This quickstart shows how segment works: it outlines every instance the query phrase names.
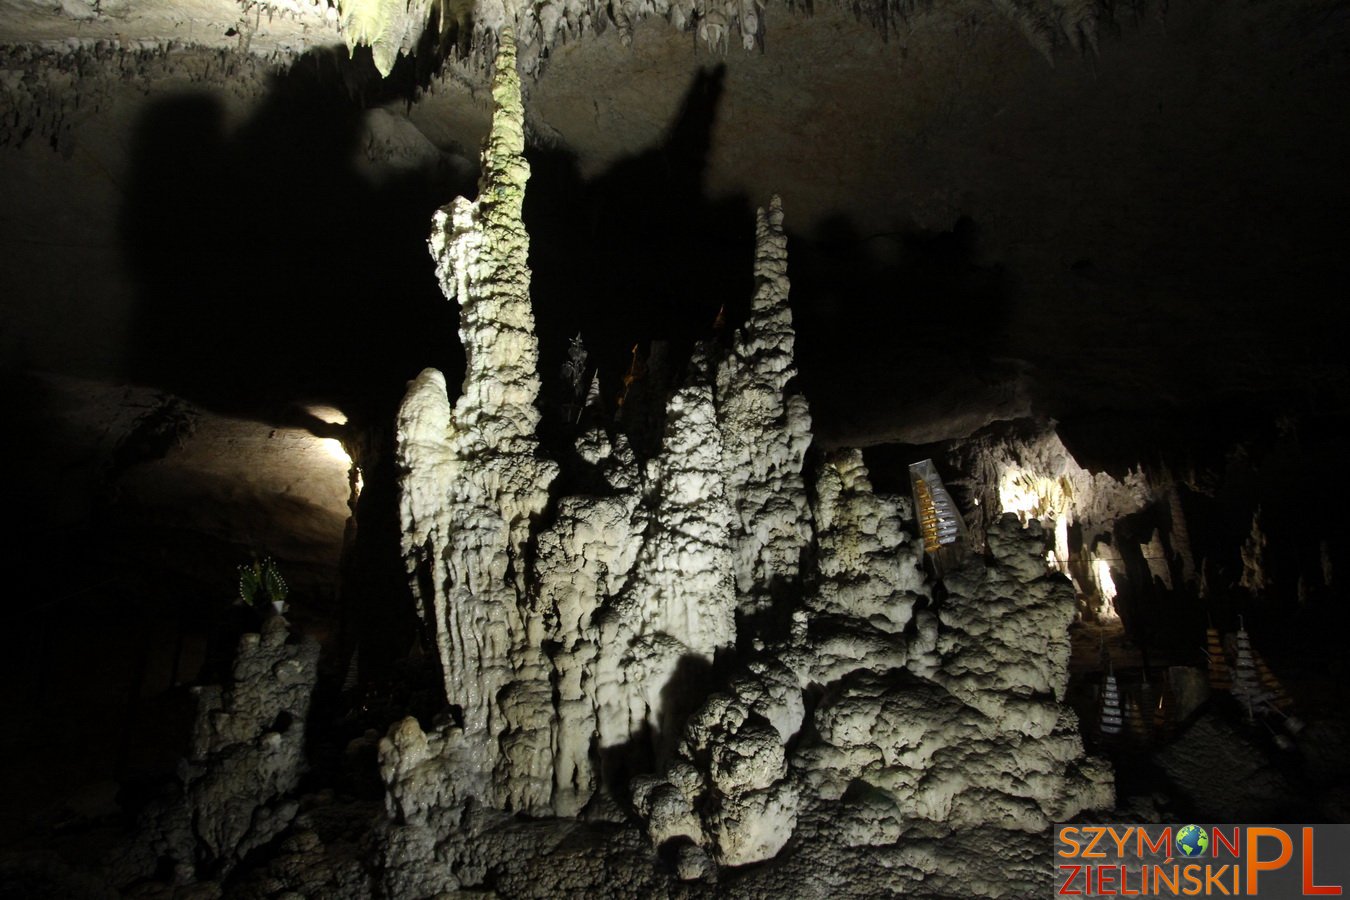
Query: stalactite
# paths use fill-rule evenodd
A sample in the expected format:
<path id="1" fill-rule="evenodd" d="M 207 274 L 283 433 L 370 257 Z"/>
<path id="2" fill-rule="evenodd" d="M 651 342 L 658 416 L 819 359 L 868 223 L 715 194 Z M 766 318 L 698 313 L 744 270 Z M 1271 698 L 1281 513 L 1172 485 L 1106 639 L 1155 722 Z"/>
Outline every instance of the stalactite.
<path id="1" fill-rule="evenodd" d="M 1098 37 L 1099 8 L 1096 0 L 1053 0 L 1059 14 L 1058 18 L 1060 30 L 1075 52 L 1081 54 L 1090 50 L 1094 55 L 1099 54 Z"/>
<path id="2" fill-rule="evenodd" d="M 477 0 L 467 5 L 441 0 L 337 0 L 336 5 L 308 4 L 294 0 L 250 0 L 241 4 L 232 26 L 217 33 L 204 22 L 192 22 L 187 35 L 154 36 L 160 54 L 183 45 L 213 46 L 228 38 L 231 51 L 273 62 L 289 60 L 329 37 L 343 41 L 351 53 L 359 46 L 369 47 L 377 71 L 388 77 L 400 56 L 412 56 L 433 17 L 440 23 L 434 44 L 437 54 L 479 77 L 494 61 L 497 36 L 505 27 L 514 30 L 522 72 L 533 77 L 540 73 L 551 51 L 561 42 L 601 33 L 613 23 L 624 46 L 630 46 L 639 21 L 660 17 L 681 32 L 695 25 L 700 42 L 712 52 L 729 53 L 732 29 L 738 30 L 744 52 L 761 47 L 767 17 L 811 10 L 791 0 L 770 9 L 764 0 L 547 0 L 534 4 L 513 0 Z M 1002 15 L 1020 29 L 1032 46 L 1052 63 L 1057 47 L 1066 45 L 1078 53 L 1097 53 L 1100 29 L 1111 20 L 1116 7 L 1101 0 L 988 0 L 987 14 L 977 8 L 969 15 Z M 925 13 L 944 0 L 865 0 L 846 7 L 889 39 L 914 17 Z M 105 43 L 121 40 L 115 17 L 99 14 L 95 4 L 95 15 L 78 20 L 106 28 L 98 32 Z M 1139 16 L 1147 4 L 1142 0 L 1125 8 Z M 73 3 L 49 13 L 70 16 Z"/>
<path id="3" fill-rule="evenodd" d="M 1174 484 L 1167 496 L 1170 520 L 1169 544 L 1173 553 L 1180 563 L 1182 580 L 1187 584 L 1193 584 L 1198 576 L 1193 554 L 1189 529 L 1181 499 L 1179 486 Z"/>
<path id="4" fill-rule="evenodd" d="M 1249 534 L 1241 549 L 1241 560 L 1243 569 L 1238 585 L 1254 594 L 1260 594 L 1270 586 L 1270 578 L 1267 569 L 1267 556 L 1268 538 L 1262 526 L 1262 512 L 1259 505 L 1252 516 Z"/>
<path id="5" fill-rule="evenodd" d="M 1055 33 L 1050 14 L 1039 6 L 1029 0 L 990 0 L 994 8 L 1016 25 L 1033 48 L 1053 65 L 1053 56 Z"/>
<path id="6" fill-rule="evenodd" d="M 57 153 L 67 154 L 73 150 L 70 139 L 76 127 L 112 103 L 117 85 L 125 83 L 144 87 L 167 79 L 179 79 L 193 85 L 211 84 L 214 90 L 225 90 L 233 97 L 250 102 L 262 96 L 267 88 L 267 76 L 275 55 L 243 54 L 230 50 L 183 49 L 173 52 L 144 53 L 114 41 L 99 40 L 60 49 L 11 45 L 0 48 L 0 147 L 19 147 L 33 140 L 46 143 Z M 229 63 L 236 69 L 221 89 L 219 68 Z"/>

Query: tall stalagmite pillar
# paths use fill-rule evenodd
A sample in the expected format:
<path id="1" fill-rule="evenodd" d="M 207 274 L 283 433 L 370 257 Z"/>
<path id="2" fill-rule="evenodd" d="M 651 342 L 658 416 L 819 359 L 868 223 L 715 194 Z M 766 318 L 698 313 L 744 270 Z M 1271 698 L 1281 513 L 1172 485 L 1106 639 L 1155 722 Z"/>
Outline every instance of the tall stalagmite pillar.
<path id="1" fill-rule="evenodd" d="M 757 612 L 768 606 L 776 595 L 792 594 L 799 580 L 802 554 L 811 539 L 810 509 L 803 474 L 804 455 L 811 440 L 811 419 L 806 398 L 789 385 L 796 375 L 794 356 L 795 335 L 788 298 L 787 247 L 781 200 L 775 196 L 767 209 L 758 210 L 754 269 L 755 289 L 749 316 L 717 370 L 717 405 L 727 497 L 733 509 L 732 537 L 738 605 L 743 612 Z"/>
<path id="2" fill-rule="evenodd" d="M 411 384 L 398 416 L 401 505 L 405 557 L 443 669 L 447 700 L 463 717 L 464 793 L 510 808 L 537 809 L 548 798 L 548 681 L 541 649 L 542 625 L 526 601 L 524 552 L 532 518 L 544 508 L 557 465 L 538 456 L 538 349 L 529 294 L 528 237 L 520 216 L 529 168 L 524 156 L 523 109 L 512 34 L 502 33 L 492 90 L 495 114 L 484 152 L 478 201 L 458 198 L 435 214 L 429 245 L 444 294 L 460 303 L 460 335 L 467 358 L 463 392 L 451 410 L 442 373 L 428 368 Z"/>

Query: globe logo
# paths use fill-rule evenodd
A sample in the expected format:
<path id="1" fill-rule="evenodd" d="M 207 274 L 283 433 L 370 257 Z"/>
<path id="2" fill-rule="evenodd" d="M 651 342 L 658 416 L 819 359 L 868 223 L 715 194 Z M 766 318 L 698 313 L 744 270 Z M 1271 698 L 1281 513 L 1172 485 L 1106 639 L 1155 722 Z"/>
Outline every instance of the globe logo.
<path id="1" fill-rule="evenodd" d="M 1194 824 L 1185 826 L 1178 831 L 1175 840 L 1176 847 L 1181 855 L 1185 857 L 1198 857 L 1205 853 L 1209 844 L 1209 835 L 1200 827 Z"/>

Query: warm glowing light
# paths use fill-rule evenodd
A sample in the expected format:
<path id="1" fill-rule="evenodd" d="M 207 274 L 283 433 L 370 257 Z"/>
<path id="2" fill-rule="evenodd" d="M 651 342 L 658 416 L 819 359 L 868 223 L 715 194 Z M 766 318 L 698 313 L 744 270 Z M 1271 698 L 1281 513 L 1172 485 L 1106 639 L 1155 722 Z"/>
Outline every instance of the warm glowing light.
<path id="1" fill-rule="evenodd" d="M 1115 599 L 1115 580 L 1111 578 L 1111 564 L 1102 559 L 1094 559 L 1092 563 L 1092 576 L 1098 584 L 1098 590 L 1104 599 L 1108 603 Z"/>
<path id="2" fill-rule="evenodd" d="M 998 487 L 1000 503 L 1003 512 L 1014 512 L 1025 525 L 1032 518 L 1043 519 L 1050 518 L 1067 521 L 1067 515 L 1072 505 L 1072 490 L 1066 479 L 1051 478 L 1015 468 L 1007 468 L 1001 474 Z"/>
<path id="3" fill-rule="evenodd" d="M 318 404 L 305 406 L 306 411 L 315 418 L 332 425 L 346 425 L 348 420 L 344 412 L 334 407 Z"/>
<path id="4" fill-rule="evenodd" d="M 1061 514 L 1056 521 L 1054 533 L 1054 547 L 1048 551 L 1046 557 L 1049 564 L 1060 571 L 1067 571 L 1069 557 L 1068 518 L 1066 514 Z"/>
<path id="5" fill-rule="evenodd" d="M 351 466 L 351 460 L 339 440 L 332 438 L 325 438 L 320 440 L 324 450 L 329 456 L 335 460 L 342 462 L 347 466 Z"/>
<path id="6" fill-rule="evenodd" d="M 1069 543 L 1068 530 L 1070 513 L 1073 501 L 1072 489 L 1067 479 L 1044 477 L 1031 472 L 1014 468 L 1007 468 L 1001 473 L 998 489 L 1002 513 L 1014 512 L 1024 526 L 1032 519 L 1038 519 L 1048 525 L 1050 520 L 1054 520 L 1054 544 L 1045 556 L 1048 566 L 1066 572 L 1069 560 Z"/>

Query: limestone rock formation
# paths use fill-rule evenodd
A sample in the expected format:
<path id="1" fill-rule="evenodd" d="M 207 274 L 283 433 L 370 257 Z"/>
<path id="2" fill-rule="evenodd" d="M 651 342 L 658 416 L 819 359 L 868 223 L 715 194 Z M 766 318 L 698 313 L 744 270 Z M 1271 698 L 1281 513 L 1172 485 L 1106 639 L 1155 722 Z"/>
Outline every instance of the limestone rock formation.
<path id="1" fill-rule="evenodd" d="M 1066 579 L 1046 569 L 1044 533 L 1009 516 L 987 528 L 988 558 L 971 555 L 935 592 L 911 533 L 909 502 L 875 492 L 859 450 L 839 450 L 820 461 L 811 491 L 803 472 L 811 433 L 807 403 L 796 391 L 782 211 L 777 199 L 759 213 L 751 312 L 725 347 L 702 343 L 668 396 L 644 396 L 665 406 L 661 439 L 642 463 L 624 435 L 598 421 L 577 433 L 569 478 L 583 493 L 550 497 L 559 466 L 543 458 L 535 433 L 539 386 L 520 200 L 527 172 L 520 154 L 521 113 L 510 31 L 505 31 L 496 70 L 494 118 L 478 203 L 459 199 L 436 216 L 431 243 L 445 295 L 458 298 L 468 365 L 463 393 L 452 409 L 441 374 L 428 369 L 410 386 L 398 420 L 405 555 L 443 672 L 451 715 L 429 731 L 411 717 L 393 727 L 378 749 L 388 817 L 381 866 L 388 892 L 423 895 L 480 883 L 485 859 L 504 852 L 503 815 L 513 811 L 569 817 L 629 802 L 678 878 L 697 880 L 782 853 L 802 822 L 838 816 L 845 845 L 890 845 L 912 833 L 989 828 L 1036 832 L 1083 809 L 1111 803 L 1110 771 L 1085 757 L 1073 714 L 1063 704 L 1074 595 Z"/>
<path id="2" fill-rule="evenodd" d="M 893 634 L 907 627 L 916 600 L 927 594 L 917 546 L 910 543 L 897 500 L 874 493 L 860 450 L 838 450 L 818 469 L 814 504 L 818 536 L 817 570 L 819 577 L 817 589 L 808 596 L 808 607 L 814 614 L 862 620 L 874 629 Z"/>
<path id="3" fill-rule="evenodd" d="M 242 636 L 229 685 L 197 689 L 198 707 L 185 781 L 195 834 L 208 860 L 235 861 L 281 832 L 299 808 L 290 796 L 305 768 L 305 723 L 317 678 L 318 644 L 311 639 L 291 643 L 285 619 L 275 615 L 265 621 L 262 633 Z"/>
<path id="4" fill-rule="evenodd" d="M 312 639 L 292 639 L 285 619 L 274 615 L 265 621 L 261 632 L 242 635 L 227 684 L 194 688 L 197 706 L 188 756 L 179 765 L 179 783 L 171 794 L 153 803 L 143 812 L 139 841 L 113 864 L 114 880 L 121 884 L 151 875 L 168 860 L 183 881 L 226 875 L 253 849 L 267 844 L 288 826 L 299 810 L 295 794 L 305 769 L 305 724 L 318 674 L 319 645 Z"/>
<path id="5" fill-rule="evenodd" d="M 769 11 L 764 0 L 615 0 L 607 3 L 596 0 L 550 0 L 532 5 L 506 0 L 479 0 L 467 10 L 439 0 L 342 0 L 340 24 L 349 49 L 369 45 L 380 73 L 388 75 L 399 55 L 412 53 L 434 10 L 442 34 L 454 27 L 472 28 L 475 58 L 484 62 L 490 57 L 495 38 L 504 28 L 514 28 L 528 72 L 533 73 L 551 49 L 564 42 L 614 26 L 624 47 L 632 46 L 634 28 L 644 19 L 661 18 L 679 31 L 693 31 L 704 49 L 726 56 L 734 41 L 743 51 L 753 51 L 763 43 L 766 14 L 791 14 L 792 4 Z M 1052 64 L 1056 48 L 1067 48 L 1076 53 L 1097 53 L 1099 25 L 1111 12 L 1093 0 L 990 1 L 971 5 L 973 12 L 998 13 L 1019 27 L 1028 42 Z M 854 12 L 888 36 L 921 9 L 907 0 L 875 0 L 853 7 Z"/>
<path id="6" fill-rule="evenodd" d="M 1034 832 L 1081 810 L 1107 806 L 1113 801 L 1109 767 L 1084 758 L 1075 715 L 1058 701 L 1067 682 L 1067 626 L 1074 613 L 1074 597 L 1062 578 L 1048 575 L 1038 552 L 1044 543 L 1038 530 L 1022 531 L 1011 515 L 991 538 L 991 561 L 973 557 L 947 579 L 951 592 L 938 608 L 934 647 L 929 623 L 915 637 L 911 658 L 927 655 L 933 663 L 883 672 L 860 666 L 830 687 L 814 714 L 819 742 L 803 746 L 796 761 L 816 795 L 843 803 L 854 841 L 890 844 L 917 821 L 933 821 L 954 829 L 988 825 Z"/>
<path id="7" fill-rule="evenodd" d="M 361 44 L 370 47 L 375 64 L 382 75 L 388 76 L 400 54 L 412 53 L 437 3 L 431 0 L 347 0 L 340 4 L 343 35 L 350 52 Z"/>
<path id="8" fill-rule="evenodd" d="M 519 216 L 529 169 L 524 157 L 523 113 L 510 33 L 505 33 L 492 93 L 496 111 L 484 155 L 478 202 L 458 198 L 436 214 L 430 246 L 445 295 L 459 300 L 467 370 L 462 394 L 452 409 L 442 374 L 428 369 L 411 385 L 398 417 L 405 555 L 441 660 L 448 701 L 458 709 L 470 770 L 461 773 L 464 794 L 517 809 L 543 809 L 552 785 L 546 771 L 548 698 L 537 691 L 506 689 L 514 683 L 548 686 L 538 621 L 529 608 L 524 559 L 532 519 L 543 510 L 558 465 L 537 456 L 538 353 L 529 296 L 528 237 Z M 517 677 L 522 670 L 538 674 L 535 679 Z"/>
<path id="9" fill-rule="evenodd" d="M 985 535 L 990 563 L 975 559 L 947 577 L 948 595 L 937 614 L 942 627 L 937 649 L 942 661 L 937 679 L 956 696 L 1010 727 L 1038 737 L 1048 733 L 1059 716 L 1053 705 L 1062 699 L 1068 678 L 1069 641 L 1068 628 L 1074 618 L 1076 605 L 1072 587 L 1065 577 L 1047 572 L 1044 556 L 1044 538 L 1038 522 L 1024 530 L 1010 513 L 999 520 Z"/>
<path id="10" fill-rule="evenodd" d="M 1114 619 L 1117 615 L 1112 604 L 1119 580 L 1125 578 L 1129 558 L 1168 581 L 1167 571 L 1174 566 L 1187 581 L 1197 573 L 1176 481 L 1168 474 L 1150 476 L 1141 468 L 1119 473 L 1088 470 L 1076 460 L 1051 424 L 1018 423 L 985 430 L 953 453 L 959 469 L 971 473 L 970 487 L 977 502 L 969 524 L 977 537 L 996 527 L 998 511 L 1015 512 L 1024 525 L 1036 518 L 1052 531 L 1053 539 L 1049 551 L 1053 565 L 1072 579 L 1083 601 L 1083 612 L 1091 618 Z M 1161 544 L 1138 546 L 1139 538 L 1113 534 L 1114 525 L 1125 517 L 1146 510 L 1160 501 L 1167 503 L 1166 517 L 1158 519 L 1168 532 Z"/>
<path id="11" fill-rule="evenodd" d="M 604 486 L 603 494 L 561 498 L 553 525 L 538 537 L 538 559 L 550 561 L 539 573 L 538 591 L 540 603 L 551 625 L 556 649 L 551 654 L 557 696 L 556 719 L 553 738 L 553 808 L 558 815 L 576 815 L 590 799 L 596 786 L 596 776 L 590 755 L 597 732 L 596 666 L 599 648 L 593 617 L 606 597 L 617 595 L 634 563 L 647 514 L 639 509 L 635 461 L 625 442 L 612 446 L 602 430 L 596 429 L 579 438 L 583 454 L 599 465 Z"/>
<path id="12" fill-rule="evenodd" d="M 714 693 L 688 723 L 681 750 L 702 775 L 696 782 L 703 788 L 694 798 L 703 815 L 706 844 L 717 864 L 735 866 L 771 858 L 783 848 L 795 829 L 800 797 L 797 782 L 789 777 L 786 743 L 802 724 L 801 687 L 792 677 L 778 681 L 786 690 L 777 693 L 772 690 L 774 672 L 769 666 L 751 666 L 748 672 L 733 681 L 728 691 Z M 659 835 L 651 833 L 655 844 Z"/>
<path id="13" fill-rule="evenodd" d="M 668 737 L 677 731 L 678 706 L 668 702 L 669 689 L 685 669 L 711 665 L 717 651 L 731 647 L 735 639 L 735 601 L 729 533 L 730 515 L 721 466 L 721 445 L 712 390 L 704 375 L 696 375 L 692 384 L 678 390 L 670 400 L 662 452 L 644 468 L 642 493 L 647 525 L 637 538 L 639 548 L 623 590 L 603 605 L 594 618 L 599 655 L 596 676 L 598 738 L 601 750 L 621 746 L 646 729 Z M 703 368 L 697 358 L 690 369 Z"/>
<path id="14" fill-rule="evenodd" d="M 1046 571 L 1043 533 L 1008 516 L 991 532 L 990 560 L 972 556 L 949 579 L 949 593 L 936 613 L 926 607 L 913 616 L 918 627 L 907 630 L 915 604 L 930 602 L 915 549 L 898 519 L 899 504 L 874 495 L 857 451 L 834 454 L 817 475 L 818 591 L 808 595 L 788 641 L 765 648 L 690 718 L 680 750 L 684 761 L 670 768 L 664 780 L 644 780 L 634 793 L 654 844 L 686 842 L 708 853 L 719 865 L 737 865 L 771 858 L 785 846 L 801 817 L 832 816 L 846 844 L 891 845 L 925 822 L 955 830 L 991 827 L 1036 833 L 1084 809 L 1108 806 L 1114 801 L 1109 766 L 1085 757 L 1074 714 L 1060 702 L 1067 682 L 1067 629 L 1076 605 L 1066 580 Z M 807 686 L 824 685 L 809 732 L 802 731 Z"/>
<path id="15" fill-rule="evenodd" d="M 809 411 L 805 397 L 789 388 L 796 372 L 793 354 L 795 341 L 788 299 L 787 246 L 781 201 L 775 196 L 768 209 L 759 211 L 755 265 L 755 292 L 746 324 L 737 330 L 731 347 L 717 367 L 717 402 L 726 488 L 734 512 L 735 574 L 740 608 L 752 612 L 768 604 L 776 593 L 787 593 L 798 586 L 803 555 L 811 539 L 810 516 L 803 476 L 804 457 L 811 440 Z"/>
<path id="16" fill-rule="evenodd" d="M 747 52 L 763 45 L 767 17 L 793 14 L 793 3 L 770 7 L 762 0 L 548 0 L 533 4 L 510 0 L 480 0 L 458 5 L 441 0 L 346 0 L 324 3 L 313 0 L 249 0 L 237 4 L 223 0 L 200 0 L 186 10 L 164 0 L 66 0 L 54 4 L 15 0 L 4 9 L 6 30 L 36 44 L 66 41 L 72 26 L 78 26 L 79 44 L 116 43 L 135 49 L 179 42 L 213 48 L 226 47 L 265 56 L 298 54 L 316 46 L 344 42 L 351 53 L 359 46 L 368 47 L 379 74 L 388 76 L 400 56 L 414 55 L 425 32 L 434 20 L 442 37 L 461 29 L 473 65 L 484 66 L 492 60 L 500 33 L 511 28 L 519 40 L 525 69 L 533 74 L 551 50 L 563 43 L 615 27 L 624 46 L 631 46 L 634 28 L 645 19 L 663 19 L 679 31 L 693 31 L 704 50 L 726 55 L 734 43 Z M 1033 47 L 1051 60 L 1056 49 L 1096 53 L 1100 26 L 1111 18 L 1112 8 L 1093 0 L 984 0 L 963 3 L 968 12 L 1003 15 L 1019 27 Z M 908 0 L 872 0 L 854 7 L 855 14 L 889 36 L 922 9 Z"/>

